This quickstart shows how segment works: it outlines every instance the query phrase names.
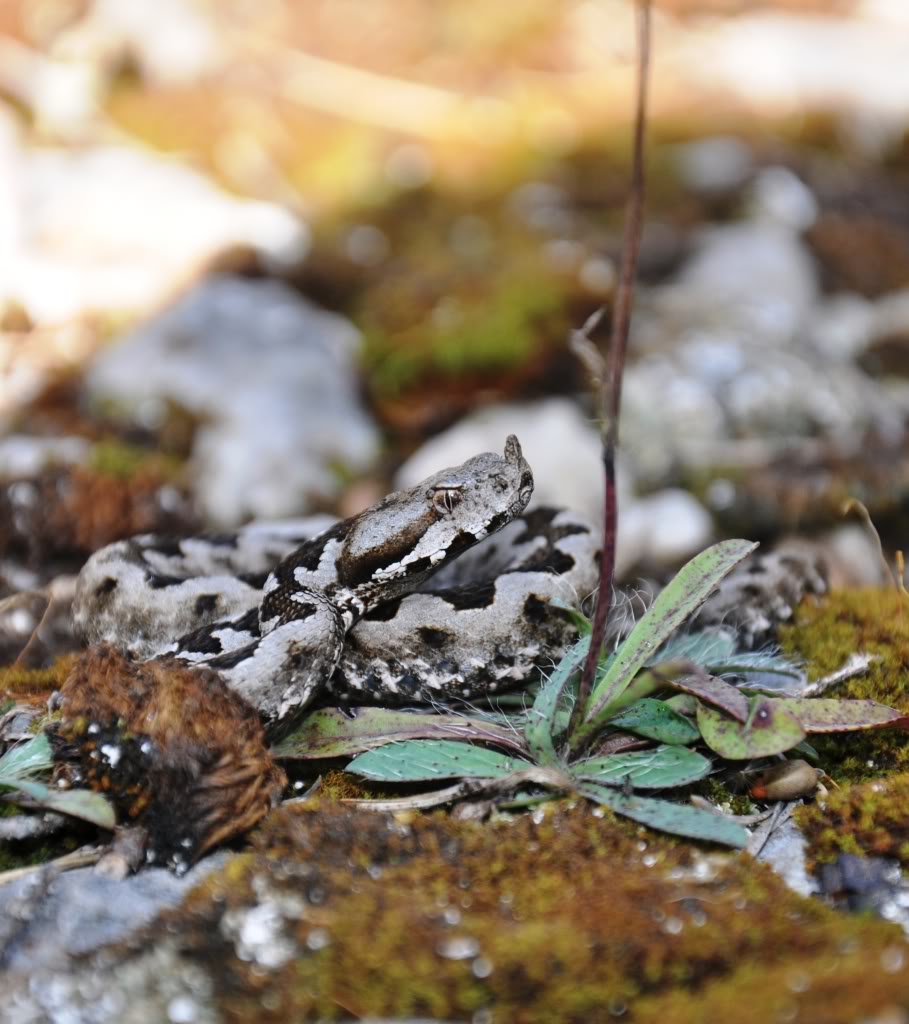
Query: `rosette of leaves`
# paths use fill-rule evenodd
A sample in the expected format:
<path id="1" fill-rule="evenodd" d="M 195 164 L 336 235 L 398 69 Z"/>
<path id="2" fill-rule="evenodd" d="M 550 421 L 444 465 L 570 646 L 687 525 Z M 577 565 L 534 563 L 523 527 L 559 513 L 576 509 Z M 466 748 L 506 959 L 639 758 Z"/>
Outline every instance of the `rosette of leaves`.
<path id="1" fill-rule="evenodd" d="M 582 636 L 539 690 L 527 713 L 500 719 L 362 709 L 353 721 L 331 711 L 320 711 L 274 752 L 284 757 L 338 757 L 359 751 L 346 770 L 382 784 L 456 782 L 406 800 L 408 806 L 430 806 L 477 794 L 504 795 L 512 805 L 531 803 L 561 793 L 577 793 L 647 826 L 678 835 L 742 848 L 749 835 L 734 819 L 651 794 L 690 786 L 727 762 L 750 761 L 802 748 L 809 734 L 907 724 L 898 712 L 873 702 L 797 697 L 800 669 L 771 654 L 737 653 L 729 633 L 678 633 L 725 576 L 757 546 L 741 539 L 715 544 L 688 563 L 658 597 L 618 649 L 602 661 L 596 682 L 584 707 L 572 714 L 574 686 L 589 646 L 589 635 Z M 384 801 L 374 806 L 394 806 L 396 801 Z M 738 686 L 727 680 L 734 673 Z"/>

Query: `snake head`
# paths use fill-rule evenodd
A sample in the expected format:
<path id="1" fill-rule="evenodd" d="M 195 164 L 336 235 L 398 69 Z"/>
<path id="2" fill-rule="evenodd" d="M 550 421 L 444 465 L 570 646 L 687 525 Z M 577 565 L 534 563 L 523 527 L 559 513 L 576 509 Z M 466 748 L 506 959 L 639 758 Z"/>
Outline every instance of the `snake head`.
<path id="1" fill-rule="evenodd" d="M 440 471 L 414 487 L 391 495 L 381 503 L 358 516 L 348 533 L 339 562 L 339 577 L 346 586 L 373 585 L 396 581 L 407 582 L 410 590 L 442 565 L 508 523 L 526 507 L 533 490 L 533 474 L 513 434 L 506 441 L 503 456 L 487 452 L 472 457 L 459 466 Z"/>

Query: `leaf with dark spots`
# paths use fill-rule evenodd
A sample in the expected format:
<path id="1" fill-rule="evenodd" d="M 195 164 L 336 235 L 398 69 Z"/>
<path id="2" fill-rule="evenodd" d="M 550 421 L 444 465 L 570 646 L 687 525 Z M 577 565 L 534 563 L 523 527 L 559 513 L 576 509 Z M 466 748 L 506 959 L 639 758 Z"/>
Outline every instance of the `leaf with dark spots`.
<path id="1" fill-rule="evenodd" d="M 745 694 L 735 687 L 719 678 L 703 673 L 695 673 L 677 678 L 667 677 L 667 683 L 673 688 L 696 697 L 705 702 L 716 706 L 741 722 L 745 722 L 749 712 L 749 701 Z"/>
<path id="2" fill-rule="evenodd" d="M 610 720 L 610 726 L 667 744 L 684 745 L 696 742 L 700 737 L 698 730 L 686 717 L 669 707 L 666 701 L 649 698 L 643 698 Z"/>
<path id="3" fill-rule="evenodd" d="M 899 725 L 904 717 L 901 712 L 871 700 L 855 700 L 824 698 L 780 698 L 774 703 L 793 715 L 808 733 L 821 733 L 859 730 Z"/>
<path id="4" fill-rule="evenodd" d="M 423 714 L 372 707 L 351 708 L 352 718 L 337 709 L 322 709 L 310 714 L 299 728 L 282 740 L 272 751 L 275 757 L 308 760 L 352 755 L 396 740 L 413 739 L 468 739 L 491 744 L 518 754 L 526 754 L 526 747 L 512 730 L 493 723 L 440 714 Z"/>
<path id="5" fill-rule="evenodd" d="M 627 796 L 609 787 L 593 784 L 584 784 L 580 791 L 589 798 L 608 807 L 616 813 L 648 826 L 671 834 L 718 843 L 741 849 L 748 843 L 749 833 L 738 824 L 725 816 L 678 803 L 637 796 Z"/>
<path id="6" fill-rule="evenodd" d="M 448 740 L 416 740 L 390 743 L 362 754 L 348 764 L 346 770 L 377 781 L 393 782 L 410 781 L 431 781 L 444 778 L 486 778 L 505 777 L 531 767 L 530 762 L 520 758 L 507 756 L 487 748 Z"/>
<path id="7" fill-rule="evenodd" d="M 784 752 L 798 745 L 805 737 L 805 731 L 796 718 L 784 708 L 775 706 L 778 702 L 769 698 L 760 699 L 753 705 L 747 723 L 741 723 L 722 712 L 703 703 L 698 707 L 697 720 L 703 739 L 708 746 L 723 757 L 732 760 L 743 760 L 770 756 Z"/>

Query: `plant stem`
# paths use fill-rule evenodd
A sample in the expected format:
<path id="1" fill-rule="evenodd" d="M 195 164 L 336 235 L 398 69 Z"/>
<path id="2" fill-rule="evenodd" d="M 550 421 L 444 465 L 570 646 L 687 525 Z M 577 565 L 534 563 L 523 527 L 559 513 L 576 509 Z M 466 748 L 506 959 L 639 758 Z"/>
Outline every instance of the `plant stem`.
<path id="1" fill-rule="evenodd" d="M 612 602 L 618 522 L 615 469 L 623 374 L 629 329 L 633 290 L 641 238 L 645 186 L 644 151 L 650 44 L 650 0 L 639 0 L 636 5 L 638 37 L 637 83 L 630 191 L 626 208 L 620 280 L 616 293 L 607 371 L 601 389 L 602 454 L 605 482 L 604 515 L 604 537 L 599 586 L 590 647 L 585 664 L 575 711 L 578 721 L 582 720 L 593 686 Z"/>

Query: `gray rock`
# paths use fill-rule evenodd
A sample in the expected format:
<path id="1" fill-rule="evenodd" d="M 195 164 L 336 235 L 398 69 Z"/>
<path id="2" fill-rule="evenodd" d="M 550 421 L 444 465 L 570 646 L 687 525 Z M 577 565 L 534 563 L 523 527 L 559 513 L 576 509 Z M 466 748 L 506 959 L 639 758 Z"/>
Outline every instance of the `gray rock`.
<path id="1" fill-rule="evenodd" d="M 86 387 L 91 399 L 125 404 L 131 416 L 152 424 L 163 415 L 170 400 L 203 419 L 192 454 L 195 493 L 202 511 L 214 525 L 231 526 L 249 517 L 271 519 L 308 512 L 315 503 L 333 500 L 341 489 L 338 465 L 355 474 L 368 468 L 377 453 L 377 431 L 357 398 L 354 361 L 360 337 L 343 317 L 322 311 L 279 282 L 214 275 L 199 283 L 174 305 L 99 355 L 87 374 Z"/>
<path id="2" fill-rule="evenodd" d="M 787 179 L 766 185 L 767 196 L 756 206 L 753 220 L 707 229 L 700 236 L 696 250 L 673 282 L 642 295 L 633 329 L 631 356 L 637 360 L 627 368 L 624 385 L 622 434 L 625 450 L 641 480 L 652 486 L 664 485 L 680 468 L 701 470 L 725 463 L 744 464 L 741 450 L 730 454 L 729 442 L 761 438 L 771 446 L 815 438 L 853 441 L 872 427 L 891 437 L 899 434 L 904 416 L 903 402 L 883 391 L 852 360 L 869 328 L 870 313 L 864 308 L 851 308 L 852 319 L 843 325 L 835 316 L 839 308 L 821 300 L 814 265 L 795 228 L 811 216 L 812 198 L 800 181 Z"/>
<path id="3" fill-rule="evenodd" d="M 211 871 L 223 865 L 230 854 L 222 852 L 205 859 L 181 878 L 164 868 L 148 868 L 123 880 L 108 878 L 91 868 L 82 868 L 62 873 L 46 868 L 0 887 L 0 970 L 22 972 L 65 967 L 72 957 L 95 950 L 124 938 L 155 918 L 163 910 L 177 905 L 188 891 Z"/>
<path id="4" fill-rule="evenodd" d="M 677 146 L 674 154 L 677 167 L 683 184 L 693 191 L 710 194 L 732 192 L 741 187 L 749 180 L 754 170 L 754 162 L 750 147 L 740 139 L 733 136 L 713 136 Z"/>

